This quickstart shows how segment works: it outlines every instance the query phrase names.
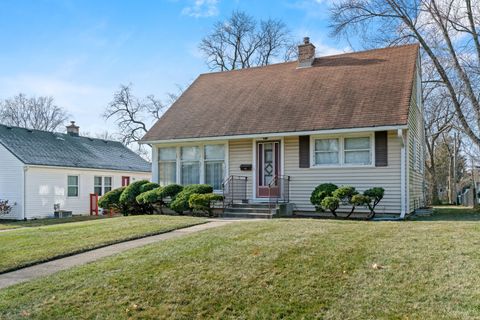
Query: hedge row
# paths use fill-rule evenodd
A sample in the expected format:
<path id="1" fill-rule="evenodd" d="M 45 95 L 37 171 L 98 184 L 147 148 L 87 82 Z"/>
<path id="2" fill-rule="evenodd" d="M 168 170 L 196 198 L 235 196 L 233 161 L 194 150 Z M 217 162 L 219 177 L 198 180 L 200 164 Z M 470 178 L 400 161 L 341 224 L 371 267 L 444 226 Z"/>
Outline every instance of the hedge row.
<path id="1" fill-rule="evenodd" d="M 155 183 L 149 182 L 146 180 L 141 180 L 133 183 L 128 186 L 112 190 L 99 199 L 99 207 L 110 210 L 113 209 L 125 215 L 146 214 L 153 214 L 157 209 L 162 213 L 163 208 L 167 207 L 180 214 L 186 211 L 194 212 L 212 215 L 212 207 L 214 203 L 223 200 L 222 196 L 214 194 L 212 186 L 204 184 L 189 185 L 184 187 L 180 185 L 173 184 L 162 187 Z"/>

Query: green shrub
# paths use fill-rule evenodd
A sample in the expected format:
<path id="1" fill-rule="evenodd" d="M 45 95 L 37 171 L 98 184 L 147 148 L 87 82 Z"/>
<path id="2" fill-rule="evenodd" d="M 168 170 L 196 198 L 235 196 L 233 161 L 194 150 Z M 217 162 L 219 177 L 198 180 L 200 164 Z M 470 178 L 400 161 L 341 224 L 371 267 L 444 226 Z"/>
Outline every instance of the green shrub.
<path id="1" fill-rule="evenodd" d="M 351 203 L 356 206 L 361 206 L 365 205 L 365 206 L 370 202 L 370 198 L 364 195 L 360 194 L 357 194 L 353 196 L 351 200 Z"/>
<path id="2" fill-rule="evenodd" d="M 223 200 L 223 196 L 212 193 L 203 194 L 199 194 L 195 193 L 190 196 L 189 201 L 189 206 L 195 211 L 197 211 L 208 214 L 208 216 L 213 216 L 213 211 L 212 204 L 217 201 L 221 201 Z"/>
<path id="3" fill-rule="evenodd" d="M 183 213 L 183 212 L 191 209 L 189 205 L 189 200 L 191 195 L 196 194 L 204 194 L 213 192 L 212 186 L 204 184 L 195 184 L 193 185 L 189 185 L 184 187 L 182 191 L 170 202 L 169 207 L 173 210 L 178 213 Z"/>
<path id="4" fill-rule="evenodd" d="M 136 197 L 136 200 L 138 204 L 152 204 L 156 203 L 158 198 L 158 194 L 162 191 L 163 187 L 158 187 L 151 190 L 146 191 L 140 194 Z"/>
<path id="5" fill-rule="evenodd" d="M 317 186 L 313 191 L 310 198 L 310 202 L 314 205 L 317 211 L 323 211 L 323 207 L 322 207 L 321 203 L 324 198 L 332 196 L 334 191 L 338 189 L 338 188 L 335 184 L 329 183 L 325 183 Z"/>
<path id="6" fill-rule="evenodd" d="M 148 182 L 140 186 L 140 193 L 143 193 L 160 187 L 160 185 L 156 183 L 152 182 Z"/>
<path id="7" fill-rule="evenodd" d="M 163 199 L 170 197 L 172 199 L 173 199 L 183 190 L 183 186 L 176 184 L 172 184 L 165 186 L 159 196 Z"/>
<path id="8" fill-rule="evenodd" d="M 152 213 L 149 206 L 147 206 L 140 204 L 136 201 L 136 197 L 141 194 L 141 186 L 150 182 L 147 180 L 140 180 L 134 182 L 127 186 L 120 196 L 119 201 L 121 205 L 125 207 L 123 214 L 127 215 L 132 214 L 143 214 Z"/>
<path id="9" fill-rule="evenodd" d="M 369 189 L 364 192 L 364 196 L 368 197 L 369 201 L 366 203 L 370 211 L 370 214 L 368 218 L 373 218 L 375 215 L 375 208 L 379 202 L 383 199 L 385 190 L 383 188 L 379 187 L 376 187 Z"/>
<path id="10" fill-rule="evenodd" d="M 340 200 L 336 197 L 330 196 L 326 196 L 328 197 L 323 198 L 321 202 L 321 206 L 325 209 L 327 209 L 336 217 L 337 217 L 336 212 L 340 204 Z"/>
<path id="11" fill-rule="evenodd" d="M 351 204 L 351 200 L 353 196 L 358 194 L 358 193 L 354 187 L 348 186 L 342 186 L 334 191 L 331 196 L 338 198 L 342 204 Z"/>
<path id="12" fill-rule="evenodd" d="M 104 194 L 98 201 L 98 206 L 101 208 L 109 210 L 111 209 L 118 210 L 123 212 L 123 207 L 120 202 L 121 193 L 122 194 L 126 187 L 119 187 L 121 188 L 114 189 Z"/>

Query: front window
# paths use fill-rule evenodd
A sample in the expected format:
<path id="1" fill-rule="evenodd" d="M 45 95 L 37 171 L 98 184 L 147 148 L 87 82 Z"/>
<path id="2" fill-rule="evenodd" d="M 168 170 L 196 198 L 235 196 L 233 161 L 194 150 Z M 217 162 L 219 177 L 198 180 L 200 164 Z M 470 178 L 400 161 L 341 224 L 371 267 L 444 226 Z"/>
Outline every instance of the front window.
<path id="1" fill-rule="evenodd" d="M 67 181 L 67 193 L 68 197 L 77 197 L 79 193 L 79 180 L 78 176 L 68 176 Z"/>
<path id="2" fill-rule="evenodd" d="M 339 164 L 339 139 L 315 139 L 315 151 L 314 160 L 316 165 L 328 165 Z"/>
<path id="3" fill-rule="evenodd" d="M 204 149 L 205 175 L 205 183 L 211 185 L 214 190 L 219 190 L 222 188 L 222 184 L 224 176 L 224 165 L 225 151 L 224 145 L 220 144 L 214 145 L 205 145 Z"/>
<path id="4" fill-rule="evenodd" d="M 101 197 L 102 194 L 102 177 L 100 176 L 95 176 L 94 179 L 94 193 Z"/>
<path id="5" fill-rule="evenodd" d="M 112 190 L 112 177 L 104 177 L 104 193 L 106 193 Z"/>
<path id="6" fill-rule="evenodd" d="M 369 137 L 356 137 L 352 138 L 344 138 L 344 159 L 345 164 L 352 164 L 367 165 L 371 164 L 371 149 L 370 151 L 371 146 Z"/>
<path id="7" fill-rule="evenodd" d="M 171 147 L 167 148 L 159 148 L 159 168 L 158 166 L 159 173 L 159 184 L 163 186 L 171 184 L 176 183 L 176 161 L 177 157 L 176 152 L 176 147 Z"/>
<path id="8" fill-rule="evenodd" d="M 181 147 L 181 184 L 183 185 L 196 184 L 200 183 L 200 148 L 197 146 L 191 146 L 187 147 Z"/>

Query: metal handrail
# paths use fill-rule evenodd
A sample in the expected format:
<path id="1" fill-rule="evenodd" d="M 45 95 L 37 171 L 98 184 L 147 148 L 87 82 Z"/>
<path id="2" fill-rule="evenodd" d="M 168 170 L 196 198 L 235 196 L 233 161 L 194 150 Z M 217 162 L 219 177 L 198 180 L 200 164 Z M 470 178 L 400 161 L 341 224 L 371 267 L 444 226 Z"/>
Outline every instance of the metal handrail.
<path id="1" fill-rule="evenodd" d="M 247 198 L 247 185 L 248 177 L 242 176 L 231 175 L 222 182 L 223 196 L 223 208 L 225 208 L 233 205 L 233 203 L 237 200 L 245 201 Z"/>
<path id="2" fill-rule="evenodd" d="M 269 205 L 271 209 L 279 203 L 289 203 L 289 199 L 290 187 L 289 188 L 290 180 L 290 176 L 279 175 L 275 175 L 268 185 L 269 191 Z M 278 196 L 272 196 L 272 190 L 274 187 L 278 187 Z"/>

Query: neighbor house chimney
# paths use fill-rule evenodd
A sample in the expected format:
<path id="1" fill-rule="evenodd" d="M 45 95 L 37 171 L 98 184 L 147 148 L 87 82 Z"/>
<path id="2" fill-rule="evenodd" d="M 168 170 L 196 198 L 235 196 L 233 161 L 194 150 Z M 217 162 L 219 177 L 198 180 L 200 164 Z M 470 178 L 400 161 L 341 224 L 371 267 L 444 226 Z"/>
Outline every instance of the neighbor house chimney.
<path id="1" fill-rule="evenodd" d="M 309 37 L 304 37 L 303 42 L 303 44 L 298 45 L 298 66 L 299 68 L 306 67 L 310 67 L 312 64 L 314 60 L 315 56 L 315 47 L 314 45 L 310 43 L 310 41 Z"/>
<path id="2" fill-rule="evenodd" d="M 72 136 L 79 136 L 79 126 L 75 125 L 75 121 L 71 121 L 71 124 L 68 126 L 66 126 L 67 130 L 67 134 L 71 135 Z"/>

